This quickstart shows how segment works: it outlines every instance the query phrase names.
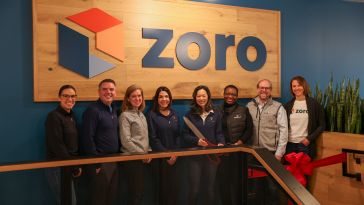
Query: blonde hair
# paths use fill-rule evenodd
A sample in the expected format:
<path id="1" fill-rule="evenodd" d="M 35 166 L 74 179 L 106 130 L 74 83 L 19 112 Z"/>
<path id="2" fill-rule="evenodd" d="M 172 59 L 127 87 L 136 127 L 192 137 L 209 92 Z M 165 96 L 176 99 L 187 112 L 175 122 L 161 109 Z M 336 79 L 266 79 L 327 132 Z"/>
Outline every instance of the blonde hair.
<path id="1" fill-rule="evenodd" d="M 259 80 L 256 86 L 258 89 L 259 87 L 261 82 L 265 81 L 269 83 L 270 89 L 272 89 L 272 82 L 270 80 L 266 79 L 262 79 L 260 80 Z"/>

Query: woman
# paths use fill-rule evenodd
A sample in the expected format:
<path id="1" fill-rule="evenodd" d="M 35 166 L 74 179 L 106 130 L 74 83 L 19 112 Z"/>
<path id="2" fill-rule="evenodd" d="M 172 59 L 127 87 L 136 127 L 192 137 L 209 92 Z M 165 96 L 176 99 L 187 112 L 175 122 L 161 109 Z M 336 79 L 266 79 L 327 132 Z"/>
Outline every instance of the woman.
<path id="1" fill-rule="evenodd" d="M 171 108 L 172 100 L 172 95 L 170 91 L 167 87 L 161 86 L 156 91 L 153 100 L 152 110 L 148 114 L 147 120 L 148 120 L 149 135 L 150 145 L 154 151 L 165 151 L 178 149 L 180 147 L 179 142 L 179 121 L 176 112 Z M 176 161 L 177 157 L 173 156 L 167 159 L 162 159 L 159 161 L 158 170 L 160 188 L 159 191 L 160 205 L 172 205 L 177 204 L 177 190 L 179 186 L 178 181 Z"/>
<path id="2" fill-rule="evenodd" d="M 308 96 L 309 90 L 308 84 L 305 79 L 301 76 L 296 76 L 291 79 L 290 86 L 290 90 L 293 97 L 285 106 L 287 113 L 289 129 L 289 137 L 287 146 L 286 150 L 286 154 L 293 152 L 303 152 L 307 154 L 312 158 L 316 156 L 315 142 L 319 135 L 324 131 L 325 127 L 324 111 L 320 104 L 314 99 Z"/>
<path id="3" fill-rule="evenodd" d="M 77 95 L 76 90 L 72 85 L 63 85 L 60 89 L 58 94 L 59 104 L 57 108 L 49 113 L 45 122 L 46 142 L 47 159 L 49 160 L 70 159 L 75 158 L 79 155 L 78 148 L 78 133 L 74 114 L 72 110 L 76 102 Z M 55 196 L 58 205 L 64 202 L 68 204 L 76 204 L 75 190 L 74 189 L 73 178 L 81 176 L 82 169 L 78 167 L 66 167 L 62 169 L 62 178 L 61 175 L 61 170 L 59 167 L 53 168 L 46 169 L 46 175 L 50 186 Z"/>
<path id="4" fill-rule="evenodd" d="M 252 135 L 252 129 L 253 125 L 252 118 L 249 112 L 248 108 L 242 106 L 238 104 L 238 88 L 233 85 L 229 85 L 224 88 L 224 102 L 221 106 L 222 114 L 222 128 L 225 138 L 226 144 L 237 145 L 246 144 L 250 139 Z M 221 156 L 221 163 L 218 168 L 217 175 L 218 188 L 222 204 L 227 205 L 237 205 L 241 200 L 239 197 L 241 190 L 241 182 L 238 180 L 241 170 L 239 166 L 241 162 L 240 153 L 228 153 L 230 154 Z"/>
<path id="5" fill-rule="evenodd" d="M 142 112 L 145 107 L 145 103 L 142 88 L 137 85 L 132 85 L 127 88 L 122 105 L 122 112 L 119 119 L 120 135 L 121 147 L 121 151 L 128 154 L 139 153 L 146 153 L 151 150 L 149 146 L 148 133 L 148 129 L 146 119 Z M 127 204 L 132 205 L 137 205 L 142 203 L 144 192 L 144 163 L 149 163 L 152 159 L 148 159 L 141 161 L 129 161 L 124 163 L 127 176 L 127 183 L 129 191 Z"/>
<path id="6" fill-rule="evenodd" d="M 206 147 L 212 144 L 223 146 L 225 142 L 222 127 L 221 115 L 219 111 L 213 109 L 210 90 L 207 86 L 202 85 L 197 87 L 196 87 L 193 93 L 193 99 L 190 111 L 186 116 L 199 130 L 203 134 L 206 139 L 199 139 L 187 126 L 185 130 L 184 138 L 188 147 Z M 188 162 L 189 186 L 188 205 L 194 205 L 198 203 L 198 194 L 200 190 L 201 201 L 199 204 L 214 204 L 214 186 L 217 168 L 217 164 L 212 162 L 205 154 L 201 156 L 194 156 L 190 157 Z"/>

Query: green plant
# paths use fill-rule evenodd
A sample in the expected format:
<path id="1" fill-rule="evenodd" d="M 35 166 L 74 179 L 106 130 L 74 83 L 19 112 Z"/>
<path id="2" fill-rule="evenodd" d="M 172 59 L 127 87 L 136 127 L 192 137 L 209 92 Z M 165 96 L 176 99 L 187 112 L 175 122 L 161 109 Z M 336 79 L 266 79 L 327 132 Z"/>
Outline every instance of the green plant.
<path id="1" fill-rule="evenodd" d="M 351 133 L 362 133 L 362 119 L 364 111 L 364 100 L 361 100 L 359 92 L 360 86 L 360 79 L 352 80 L 346 78 L 342 79 L 340 84 L 336 83 L 335 88 L 333 86 L 333 77 L 331 76 L 327 87 L 323 95 L 317 84 L 316 83 L 315 89 L 315 93 L 314 98 L 324 107 L 326 116 L 326 129 L 330 131 L 344 132 Z"/>

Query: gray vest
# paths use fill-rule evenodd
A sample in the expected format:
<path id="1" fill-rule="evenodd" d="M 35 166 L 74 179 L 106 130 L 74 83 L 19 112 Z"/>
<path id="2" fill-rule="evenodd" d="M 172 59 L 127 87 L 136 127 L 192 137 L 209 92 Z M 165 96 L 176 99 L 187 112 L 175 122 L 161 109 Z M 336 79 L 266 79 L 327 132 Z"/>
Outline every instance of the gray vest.
<path id="1" fill-rule="evenodd" d="M 280 102 L 275 101 L 270 98 L 264 106 L 261 112 L 260 110 L 256 98 L 247 104 L 247 106 L 252 117 L 254 126 L 253 130 L 252 143 L 250 144 L 260 147 L 266 148 L 271 151 L 275 151 L 277 148 L 279 137 L 279 131 L 277 123 L 277 118 L 278 112 L 281 106 L 282 106 Z"/>

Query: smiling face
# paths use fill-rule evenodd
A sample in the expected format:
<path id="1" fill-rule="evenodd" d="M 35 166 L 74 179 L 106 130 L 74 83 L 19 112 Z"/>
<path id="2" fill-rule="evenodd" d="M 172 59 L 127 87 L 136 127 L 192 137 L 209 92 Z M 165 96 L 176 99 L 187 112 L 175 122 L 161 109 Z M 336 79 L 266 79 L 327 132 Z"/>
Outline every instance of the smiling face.
<path id="1" fill-rule="evenodd" d="M 128 98 L 128 100 L 133 108 L 134 109 L 138 110 L 140 106 L 141 106 L 143 102 L 143 98 L 142 93 L 140 89 L 136 89 L 138 90 L 133 91 Z"/>
<path id="2" fill-rule="evenodd" d="M 271 84 L 266 80 L 264 80 L 260 82 L 257 89 L 258 94 L 260 101 L 265 102 L 270 98 L 271 94 L 271 88 L 272 90 Z"/>
<path id="3" fill-rule="evenodd" d="M 235 104 L 237 100 L 238 94 L 237 90 L 231 87 L 229 87 L 225 89 L 224 93 L 224 97 L 225 103 L 231 105 Z"/>
<path id="4" fill-rule="evenodd" d="M 70 112 L 73 107 L 74 107 L 76 100 L 77 96 L 75 90 L 71 88 L 67 88 L 69 89 L 64 89 L 60 95 L 59 98 L 60 105 L 65 111 Z"/>
<path id="5" fill-rule="evenodd" d="M 197 91 L 196 99 L 194 100 L 196 100 L 196 104 L 202 108 L 202 110 L 204 110 L 207 103 L 209 99 L 206 90 L 202 89 L 201 89 Z"/>
<path id="6" fill-rule="evenodd" d="M 170 104 L 170 98 L 167 92 L 165 91 L 161 91 L 158 96 L 158 105 L 160 110 L 164 110 L 168 109 L 168 108 Z"/>
<path id="7" fill-rule="evenodd" d="M 300 98 L 304 96 L 304 88 L 302 84 L 301 86 L 297 80 L 293 80 L 291 84 L 291 87 L 292 91 L 294 94 L 296 98 Z"/>
<path id="8" fill-rule="evenodd" d="M 116 96 L 116 89 L 115 84 L 114 84 L 111 82 L 105 82 L 101 84 L 99 88 L 99 97 L 102 102 L 106 105 L 111 105 L 113 101 Z"/>

